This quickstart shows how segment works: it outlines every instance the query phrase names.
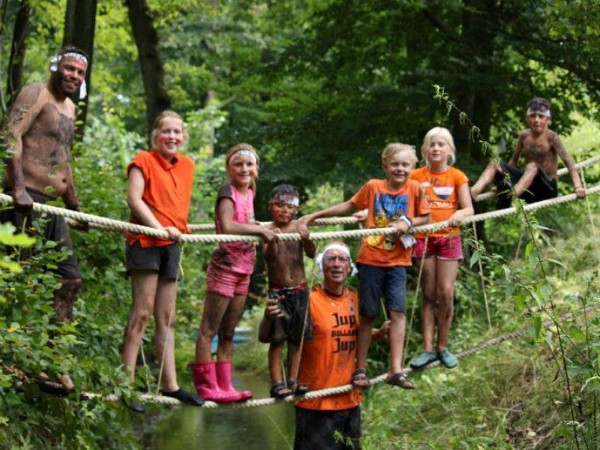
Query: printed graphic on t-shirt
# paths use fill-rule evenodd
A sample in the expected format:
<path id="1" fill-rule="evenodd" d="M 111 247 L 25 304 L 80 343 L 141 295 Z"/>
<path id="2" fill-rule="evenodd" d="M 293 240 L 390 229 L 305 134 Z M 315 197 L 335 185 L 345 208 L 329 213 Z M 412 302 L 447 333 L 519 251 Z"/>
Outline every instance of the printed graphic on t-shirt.
<path id="1" fill-rule="evenodd" d="M 357 323 L 357 319 L 352 307 L 349 307 L 350 311 L 347 313 L 341 313 L 335 312 L 332 314 L 333 324 L 331 335 L 333 339 L 333 353 L 348 352 L 353 352 L 356 348 L 356 337 L 358 332 Z"/>
<path id="2" fill-rule="evenodd" d="M 431 191 L 434 195 L 434 197 L 429 199 L 429 204 L 432 209 L 455 209 L 454 200 L 456 200 L 452 196 L 455 191 L 455 187 L 454 183 L 449 185 L 444 185 L 440 179 L 434 177 L 430 182 L 426 181 L 421 183 L 421 187 L 426 190 L 431 186 Z"/>
<path id="3" fill-rule="evenodd" d="M 407 195 L 393 195 L 385 193 L 376 193 L 373 205 L 374 222 L 377 228 L 383 228 L 392 226 L 402 216 L 407 214 L 409 200 Z M 393 250 L 397 243 L 397 234 L 386 235 L 370 236 L 366 239 L 367 244 L 372 247 L 379 247 L 386 250 Z"/>

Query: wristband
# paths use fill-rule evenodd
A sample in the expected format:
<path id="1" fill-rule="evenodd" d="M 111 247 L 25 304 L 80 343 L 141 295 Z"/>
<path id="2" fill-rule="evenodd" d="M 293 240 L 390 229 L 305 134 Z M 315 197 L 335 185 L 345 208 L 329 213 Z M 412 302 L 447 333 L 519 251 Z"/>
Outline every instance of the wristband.
<path id="1" fill-rule="evenodd" d="M 403 222 L 407 224 L 409 229 L 413 228 L 412 227 L 412 222 L 407 216 L 403 215 L 401 216 L 400 216 L 398 220 Z"/>

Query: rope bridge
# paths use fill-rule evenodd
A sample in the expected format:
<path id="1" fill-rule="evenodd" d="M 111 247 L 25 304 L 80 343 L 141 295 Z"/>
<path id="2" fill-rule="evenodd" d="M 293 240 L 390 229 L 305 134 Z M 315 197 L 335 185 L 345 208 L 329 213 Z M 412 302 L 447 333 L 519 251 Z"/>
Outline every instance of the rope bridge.
<path id="1" fill-rule="evenodd" d="M 60 216 L 77 221 L 88 222 L 91 227 L 115 231 L 127 231 L 147 235 L 152 237 L 169 239 L 167 231 L 140 225 L 132 224 L 128 222 L 120 221 L 49 205 L 34 203 L 32 208 L 38 212 L 44 212 Z M 392 234 L 397 232 L 394 227 L 380 228 L 310 233 L 310 238 L 316 241 Z M 206 235 L 184 234 L 181 238 L 181 242 L 200 243 L 243 242 L 262 242 L 261 238 L 257 236 L 219 234 L 213 235 Z M 508 216 L 516 214 L 518 210 L 515 206 L 505 209 L 474 215 L 463 219 L 462 224 L 474 223 Z M 523 210 L 528 212 L 576 200 L 575 193 L 562 196 L 522 206 Z M 445 228 L 450 225 L 448 221 L 442 221 L 413 228 L 414 232 L 430 232 Z M 283 241 L 299 241 L 302 237 L 297 233 L 279 233 L 277 238 Z M 0 194 L 0 203 L 7 203 L 11 204 L 13 200 L 11 196 L 4 194 Z M 600 191 L 600 184 L 585 190 L 587 195 L 595 194 Z"/>
<path id="2" fill-rule="evenodd" d="M 169 239 L 167 231 L 95 215 L 44 204 L 34 203 L 33 210 L 37 212 L 44 212 L 60 216 L 76 221 L 88 222 L 91 227 L 105 230 L 137 233 L 153 237 Z M 379 228 L 375 229 L 351 230 L 329 232 L 311 233 L 310 237 L 314 240 L 324 240 L 392 234 L 396 232 L 394 228 Z M 254 236 L 230 235 L 225 234 L 211 235 L 204 235 L 184 234 L 180 242 L 188 242 L 211 243 L 244 241 L 249 242 L 260 242 L 261 238 Z M 513 215 L 518 212 L 515 207 L 471 216 L 464 219 L 462 223 L 466 224 Z M 523 206 L 524 211 L 531 211 L 575 200 L 575 193 Z M 327 219 L 316 219 L 315 224 L 352 224 L 358 221 L 353 217 L 338 217 Z M 435 231 L 449 226 L 448 221 L 415 227 L 413 231 L 424 232 Z M 299 233 L 279 233 L 278 238 L 285 241 L 301 240 Z M 600 155 L 577 164 L 578 169 L 585 168 L 600 162 Z M 12 196 L 0 194 L 0 203 L 13 204 Z M 587 195 L 596 194 L 600 189 L 600 185 L 585 190 Z M 484 200 L 494 193 L 484 193 L 477 197 L 477 201 Z M 214 229 L 214 225 L 210 224 L 196 225 L 208 229 Z M 558 171 L 559 176 L 567 173 L 566 167 Z"/>
<path id="3" fill-rule="evenodd" d="M 168 233 L 162 230 L 62 208 L 38 203 L 33 203 L 33 211 L 63 216 L 69 220 L 88 222 L 91 227 L 113 231 L 127 231 L 159 238 L 169 238 Z M 310 233 L 311 240 L 327 240 L 391 234 L 396 233 L 395 227 Z M 239 241 L 260 242 L 261 238 L 253 236 L 219 234 L 215 235 L 204 235 L 184 234 L 181 242 L 204 243 L 235 242 Z M 528 327 L 489 340 L 457 354 L 457 358 L 461 359 L 512 339 L 523 336 L 528 333 Z M 224 405 L 209 401 L 205 402 L 203 408 L 215 408 L 220 407 L 245 408 L 270 405 L 280 401 L 293 402 L 297 398 L 291 397 L 284 400 L 269 398 L 249 400 L 244 402 Z M 511 207 L 505 209 L 469 216 L 462 221 L 461 225 L 489 220 L 517 214 L 519 208 Z M 522 206 L 523 211 L 528 212 L 576 200 L 575 193 Z M 344 393 L 354 389 L 351 384 L 310 392 L 301 398 L 310 399 Z M 140 394 L 140 401 L 175 405 L 179 405 L 180 401 L 170 397 L 147 394 Z M 353 216 L 344 218 L 318 219 L 316 224 L 349 224 L 358 222 Z M 119 401 L 120 397 L 113 394 L 82 393 L 82 398 L 90 399 L 99 398 L 105 401 Z M 415 227 L 413 231 L 430 232 L 449 226 L 449 221 Z M 302 240 L 298 233 L 279 233 L 278 238 L 284 241 Z M 599 156 L 575 165 L 578 169 L 590 166 L 600 161 Z M 13 204 L 12 196 L 0 193 L 0 203 Z M 387 373 L 370 379 L 373 385 L 386 381 Z M 586 195 L 597 194 L 600 190 L 600 185 L 586 189 Z M 194 229 L 212 230 L 214 225 L 195 225 Z M 427 370 L 440 366 L 439 360 L 420 370 Z M 493 193 L 479 195 L 476 200 L 480 201 L 490 197 Z M 563 319 L 572 318 L 576 314 L 572 313 L 561 317 Z M 553 325 L 554 320 L 547 320 L 543 326 Z M 560 169 L 559 175 L 566 173 L 567 169 Z M 406 368 L 405 373 L 413 372 L 412 368 Z M 587 308 L 588 311 L 597 308 Z"/>
<path id="4" fill-rule="evenodd" d="M 325 389 L 312 391 L 301 397 L 291 397 L 281 400 L 277 400 L 273 398 L 253 399 L 238 403 L 220 404 L 211 401 L 207 401 L 203 404 L 202 408 L 212 409 L 221 407 L 238 408 L 248 408 L 272 405 L 281 402 L 292 403 L 299 399 L 312 399 L 341 394 L 355 389 L 351 384 L 348 384 Z M 456 354 L 456 357 L 460 360 L 493 347 L 497 346 L 504 342 L 524 336 L 529 332 L 529 326 L 510 332 L 483 342 L 471 348 Z M 139 397 L 142 402 L 149 403 L 156 403 L 170 405 L 181 405 L 180 401 L 171 397 L 148 394 L 141 394 Z M 88 399 L 98 398 L 106 401 L 121 401 L 119 396 L 112 394 L 105 395 L 93 393 L 82 393 L 81 396 Z M 581 311 L 565 314 L 560 317 L 561 321 L 571 320 L 580 314 L 584 314 L 599 309 L 599 306 L 585 308 Z M 402 371 L 408 373 L 421 372 L 425 370 L 429 370 L 440 367 L 440 361 L 435 361 L 424 368 L 416 371 L 411 368 L 406 368 Z M 386 380 L 388 375 L 386 373 L 370 379 L 372 385 L 382 383 Z M 555 324 L 555 320 L 549 319 L 543 323 L 544 328 Z"/>

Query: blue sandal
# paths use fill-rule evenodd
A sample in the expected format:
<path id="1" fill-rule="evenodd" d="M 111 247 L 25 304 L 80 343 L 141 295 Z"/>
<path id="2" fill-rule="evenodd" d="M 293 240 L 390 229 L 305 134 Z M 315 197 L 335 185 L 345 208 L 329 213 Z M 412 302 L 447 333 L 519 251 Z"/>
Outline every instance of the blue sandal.
<path id="1" fill-rule="evenodd" d="M 446 349 L 438 351 L 437 355 L 443 365 L 447 368 L 452 368 L 456 367 L 458 363 L 458 360 L 449 350 Z"/>

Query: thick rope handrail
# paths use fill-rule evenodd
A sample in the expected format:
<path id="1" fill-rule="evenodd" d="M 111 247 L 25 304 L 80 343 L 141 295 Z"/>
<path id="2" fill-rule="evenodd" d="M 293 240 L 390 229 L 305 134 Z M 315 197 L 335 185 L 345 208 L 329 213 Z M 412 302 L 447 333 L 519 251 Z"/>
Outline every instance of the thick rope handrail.
<path id="1" fill-rule="evenodd" d="M 155 237 L 169 239 L 166 231 L 126 222 L 109 219 L 99 216 L 38 203 L 33 203 L 33 210 L 41 212 L 46 212 L 78 221 L 88 222 L 90 226 L 119 231 L 128 231 Z M 397 232 L 394 227 L 380 228 L 309 233 L 312 240 L 327 240 L 392 234 Z M 236 242 L 262 242 L 261 238 L 257 236 L 220 234 L 211 235 L 183 234 L 180 242 L 203 243 Z M 464 218 L 461 224 L 466 224 L 513 215 L 517 213 L 517 208 L 512 207 L 471 216 Z M 562 203 L 570 202 L 577 199 L 575 193 L 562 196 L 522 206 L 523 210 L 528 212 Z M 449 221 L 444 221 L 415 227 L 412 231 L 419 232 L 431 232 L 450 226 Z M 298 233 L 279 233 L 277 238 L 283 241 L 297 241 L 302 239 Z M 0 194 L 0 203 L 12 203 L 12 197 L 5 194 Z M 586 190 L 587 195 L 598 193 L 600 189 L 600 184 Z"/>
<path id="2" fill-rule="evenodd" d="M 116 220 L 81 212 L 39 203 L 33 203 L 33 210 L 37 212 L 45 212 L 64 217 L 69 220 L 86 222 L 94 228 L 116 231 L 127 231 L 158 238 L 169 238 L 166 231 L 122 221 Z M 207 235 L 201 236 L 183 235 L 182 242 L 213 242 L 260 241 L 260 238 L 253 236 L 219 235 Z M 315 224 L 352 224 L 357 222 L 356 217 L 335 217 L 316 219 Z M 576 164 L 578 169 L 590 166 L 600 161 L 600 155 Z M 375 232 L 369 232 L 364 236 L 388 234 L 395 232 L 392 228 L 382 228 Z M 0 203 L 13 204 L 12 196 L 0 193 Z M 289 236 L 280 233 L 279 237 L 284 240 L 300 240 L 300 236 L 296 234 Z M 210 224 L 190 225 L 207 231 L 214 229 L 214 225 Z M 434 229 L 423 228 L 433 226 L 431 225 L 415 228 L 416 231 L 434 231 Z M 316 240 L 321 239 L 321 233 L 311 233 L 311 237 Z M 483 216 L 477 215 L 465 219 L 464 223 L 470 223 L 472 218 Z M 447 226 L 446 222 L 439 222 L 434 225 L 442 225 L 436 230 Z M 557 173 L 561 175 L 567 172 L 566 168 L 562 168 Z M 596 193 L 595 188 L 585 190 L 589 194 Z M 572 201 L 571 197 L 567 195 L 565 200 L 557 202 Z M 478 200 L 482 195 L 493 195 L 493 193 L 485 193 L 477 197 Z M 512 211 L 501 215 L 509 215 L 515 213 Z M 327 234 L 323 234 L 322 239 L 328 239 Z M 510 211 L 511 207 L 502 211 Z M 547 206 L 543 201 L 535 204 L 541 203 Z M 270 222 L 262 222 L 265 224 Z"/>
<path id="3" fill-rule="evenodd" d="M 76 221 L 85 222 L 89 223 L 91 227 L 117 231 L 128 231 L 147 235 L 152 237 L 163 238 L 168 238 L 168 234 L 166 231 L 144 226 L 133 224 L 127 222 L 110 219 L 104 217 L 64 208 L 33 202 L 33 210 L 37 212 L 44 212 L 63 217 Z M 5 194 L 0 194 L 0 203 L 13 204 L 13 197 Z"/>
<path id="4" fill-rule="evenodd" d="M 315 220 L 314 225 L 346 225 L 355 224 L 358 222 L 357 218 L 352 216 L 344 217 L 320 218 Z M 188 226 L 191 231 L 215 231 L 215 224 L 189 224 Z M 257 222 L 264 227 L 273 223 L 269 220 L 268 222 Z"/>
<path id="5" fill-rule="evenodd" d="M 456 354 L 457 359 L 463 359 L 467 357 L 510 340 L 526 335 L 531 327 L 527 326 L 515 331 L 509 332 L 483 342 L 469 349 L 463 351 Z M 272 405 L 283 402 L 292 403 L 300 399 L 299 398 L 289 397 L 282 400 L 277 400 L 273 398 L 253 399 L 238 403 L 221 404 L 210 401 L 205 402 L 202 408 L 212 409 L 220 407 L 239 408 L 247 408 Z M 301 398 L 307 400 L 346 393 L 354 389 L 352 383 L 338 386 L 309 392 Z M 141 394 L 139 397 L 142 402 L 149 403 L 155 403 L 175 405 L 182 405 L 180 401 L 171 397 L 147 394 Z M 112 394 L 105 395 L 94 393 L 83 392 L 80 396 L 84 399 L 88 399 L 97 398 L 106 401 L 116 402 L 122 400 L 119 396 Z M 585 308 L 575 312 L 564 314 L 559 318 L 563 321 L 569 320 L 580 314 L 584 314 L 599 309 L 600 305 Z M 420 372 L 436 368 L 441 366 L 440 361 L 436 361 L 423 368 L 415 371 L 411 368 L 404 369 L 404 373 Z M 385 382 L 388 376 L 386 372 L 376 377 L 370 379 L 372 385 Z M 543 327 L 548 327 L 554 324 L 556 320 L 550 319 L 542 323 Z"/>

